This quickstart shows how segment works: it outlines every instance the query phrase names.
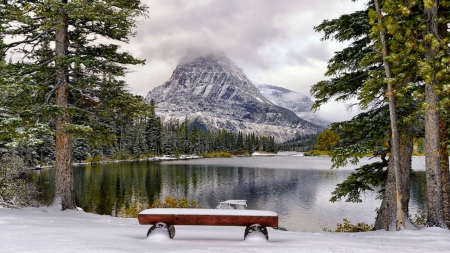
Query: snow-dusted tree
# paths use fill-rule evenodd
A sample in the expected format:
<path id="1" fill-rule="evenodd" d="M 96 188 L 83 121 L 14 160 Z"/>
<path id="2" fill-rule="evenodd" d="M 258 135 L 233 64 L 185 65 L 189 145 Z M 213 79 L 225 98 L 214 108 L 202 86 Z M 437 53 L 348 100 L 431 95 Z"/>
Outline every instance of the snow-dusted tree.
<path id="1" fill-rule="evenodd" d="M 10 77 L 3 86 L 17 85 L 21 95 L 30 97 L 32 102 L 39 103 L 38 108 L 26 108 L 27 115 L 35 117 L 46 114 L 51 116 L 55 121 L 56 141 L 55 184 L 54 204 L 61 204 L 62 209 L 76 209 L 73 188 L 73 178 L 71 166 L 71 134 L 91 129 L 86 125 L 70 121 L 75 113 L 83 114 L 87 111 L 95 112 L 100 114 L 112 105 L 101 97 L 109 95 L 110 87 L 119 87 L 120 93 L 125 93 L 123 82 L 114 79 L 125 74 L 127 64 L 140 64 L 145 63 L 126 53 L 119 52 L 119 46 L 108 42 L 128 42 L 130 36 L 134 35 L 133 29 L 136 25 L 136 18 L 145 15 L 147 7 L 136 0 L 119 1 L 61 0 L 47 1 L 41 0 L 33 1 L 14 0 L 14 1 L 0 1 L 1 34 L 10 37 L 9 43 L 0 42 L 1 59 L 13 49 L 21 59 L 5 70 Z M 50 45 L 54 47 L 43 56 L 36 52 Z M 49 69 L 52 74 L 47 76 Z"/>
<path id="2" fill-rule="evenodd" d="M 199 131 L 197 126 L 195 125 L 192 130 L 190 136 L 190 141 L 191 153 L 193 154 L 197 154 L 199 150 L 200 143 L 199 140 L 200 136 Z"/>
<path id="3" fill-rule="evenodd" d="M 73 146 L 73 158 L 80 163 L 86 159 L 90 155 L 89 152 L 89 146 L 87 140 L 84 138 L 78 138 L 74 141 Z"/>
<path id="4" fill-rule="evenodd" d="M 236 150 L 242 151 L 240 150 L 245 150 L 244 139 L 242 132 L 238 132 L 237 143 Z"/>

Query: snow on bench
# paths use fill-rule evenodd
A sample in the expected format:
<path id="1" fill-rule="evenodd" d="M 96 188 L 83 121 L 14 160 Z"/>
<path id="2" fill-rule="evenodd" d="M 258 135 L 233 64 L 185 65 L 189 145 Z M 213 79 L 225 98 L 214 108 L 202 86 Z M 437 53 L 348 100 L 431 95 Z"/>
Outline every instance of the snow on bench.
<path id="1" fill-rule="evenodd" d="M 171 239 L 175 234 L 175 230 L 174 225 L 200 225 L 223 226 L 246 226 L 244 237 L 244 239 L 252 232 L 258 231 L 264 234 L 268 241 L 268 236 L 266 227 L 278 227 L 278 214 L 272 211 L 250 210 L 216 209 L 199 209 L 177 208 L 155 208 L 142 211 L 138 216 L 139 223 L 142 225 L 154 225 L 148 230 L 147 237 L 155 228 L 163 228 L 167 230 Z"/>

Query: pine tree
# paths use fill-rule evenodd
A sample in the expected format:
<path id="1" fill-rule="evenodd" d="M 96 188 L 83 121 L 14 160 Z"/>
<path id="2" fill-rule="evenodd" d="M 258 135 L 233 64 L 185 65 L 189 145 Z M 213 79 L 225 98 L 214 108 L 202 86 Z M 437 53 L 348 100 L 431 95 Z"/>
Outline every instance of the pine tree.
<path id="1" fill-rule="evenodd" d="M 89 146 L 87 140 L 83 138 L 78 138 L 74 141 L 72 151 L 73 149 L 73 157 L 76 161 L 80 163 L 86 159 L 89 155 L 88 149 L 89 151 Z"/>
<path id="2" fill-rule="evenodd" d="M 413 82 L 414 71 L 401 70 L 400 65 L 392 69 L 395 79 L 386 79 L 383 58 L 381 54 L 379 27 L 372 28 L 370 24 L 377 24 L 373 20 L 377 20 L 378 16 L 374 10 L 373 2 L 369 2 L 366 9 L 330 21 L 326 20 L 314 29 L 325 32 L 324 39 L 334 38 L 338 41 L 352 41 L 349 46 L 336 54 L 329 62 L 327 75 L 334 76 L 328 81 L 322 81 L 312 87 L 311 92 L 317 99 L 312 107 L 316 108 L 333 98 L 337 100 L 344 101 L 356 96 L 359 101 L 358 105 L 367 111 L 354 118 L 350 121 L 333 124 L 331 129 L 339 134 L 340 140 L 337 148 L 333 150 L 332 156 L 333 166 L 339 167 L 344 165 L 348 162 L 357 163 L 361 157 L 379 147 L 379 143 L 387 142 L 392 145 L 392 139 L 385 138 L 390 130 L 385 123 L 386 113 L 386 101 L 381 99 L 387 92 L 386 80 L 393 84 L 397 84 L 398 90 Z M 392 224 L 397 224 L 396 212 L 397 200 L 395 196 L 396 186 L 396 180 L 389 180 L 388 172 L 394 172 L 399 166 L 394 166 L 394 159 L 389 159 L 389 163 L 384 159 L 386 150 L 379 153 L 373 153 L 381 157 L 381 161 L 362 167 L 336 188 L 332 200 L 336 200 L 348 193 L 349 201 L 358 201 L 359 194 L 377 185 L 385 187 L 383 201 L 375 223 L 376 228 L 390 230 Z M 407 96 L 403 96 L 395 110 L 399 114 L 401 129 L 395 136 L 400 138 L 400 150 L 405 150 L 396 161 L 401 163 L 402 178 L 397 177 L 402 182 L 408 182 L 401 185 L 401 204 L 406 214 L 409 200 L 409 181 L 410 163 L 406 162 L 411 158 L 410 148 L 416 113 L 415 101 Z M 411 85 L 408 92 L 414 92 L 418 85 Z M 363 177 L 375 179 L 371 181 L 359 180 Z M 366 134 L 359 133 L 360 129 L 365 129 Z M 393 147 L 389 145 L 387 150 Z M 387 167 L 387 171 L 381 169 Z"/>
<path id="3" fill-rule="evenodd" d="M 426 169 L 427 181 L 428 207 L 427 211 L 428 215 L 426 226 L 431 227 L 445 227 L 443 206 L 441 162 L 439 153 L 440 149 L 439 98 L 437 91 L 439 83 L 443 79 L 439 74 L 443 75 L 448 74 L 448 63 L 443 69 L 434 66 L 439 66 L 442 58 L 439 54 L 443 53 L 448 55 L 448 38 L 443 39 L 447 32 L 447 22 L 444 23 L 445 27 L 442 33 L 439 28 L 439 23 L 443 23 L 439 19 L 445 16 L 439 17 L 439 8 L 448 12 L 447 3 L 440 5 L 438 0 L 424 0 L 424 9 L 427 19 L 427 32 L 424 37 L 426 52 L 424 60 L 421 64 L 421 68 L 420 72 L 425 82 L 425 104 L 426 102 L 425 115 Z"/>
<path id="4" fill-rule="evenodd" d="M 1 59 L 12 49 L 24 56 L 22 61 L 14 65 L 14 69 L 8 70 L 10 75 L 18 77 L 26 82 L 18 84 L 24 87 L 30 84 L 36 87 L 42 87 L 46 93 L 28 93 L 31 95 L 38 94 L 40 107 L 32 117 L 36 119 L 44 113 L 51 114 L 55 120 L 56 141 L 55 184 L 54 204 L 61 204 L 63 210 L 76 208 L 73 190 L 73 179 L 71 165 L 72 154 L 71 145 L 71 134 L 75 131 L 90 131 L 85 125 L 75 124 L 70 120 L 74 112 L 81 113 L 87 108 L 93 109 L 98 108 L 99 98 L 104 90 L 104 84 L 110 85 L 119 82 L 101 82 L 102 73 L 107 72 L 114 76 L 124 76 L 126 69 L 125 64 L 142 64 L 143 62 L 126 53 L 120 53 L 118 45 L 97 43 L 97 38 L 102 37 L 112 41 L 128 42 L 128 37 L 134 35 L 131 31 L 136 25 L 136 18 L 145 15 L 146 7 L 138 1 L 109 1 L 61 0 L 59 1 L 4 1 L 0 3 L 0 15 L 3 25 L 9 29 L 2 29 L 2 34 L 18 36 L 11 43 L 0 43 Z M 36 50 L 42 48 L 46 44 L 54 44 L 54 50 L 51 56 L 44 60 L 36 58 Z M 53 79 L 49 82 L 43 82 L 38 78 L 43 70 L 49 68 L 53 69 Z M 81 68 L 84 82 L 77 82 L 77 77 L 80 73 Z"/>
<path id="5" fill-rule="evenodd" d="M 148 152 L 148 147 L 146 141 L 145 133 L 145 129 L 146 125 L 144 124 L 145 120 L 137 119 L 134 124 L 133 137 L 133 155 L 138 158 L 147 154 Z"/>
<path id="6" fill-rule="evenodd" d="M 155 142 L 156 146 L 156 154 L 160 155 L 164 154 L 164 149 L 163 144 L 164 146 L 165 129 L 164 126 L 159 117 L 157 117 L 156 120 L 156 138 Z"/>
<path id="7" fill-rule="evenodd" d="M 199 131 L 197 125 L 194 125 L 194 126 L 190 135 L 190 147 L 192 148 L 191 150 L 191 154 L 197 154 L 199 151 L 200 144 L 199 139 L 200 138 Z"/>
<path id="8" fill-rule="evenodd" d="M 183 131 L 182 129 L 183 139 L 182 150 L 184 154 L 189 154 L 190 150 L 189 130 L 189 121 L 186 115 L 184 122 L 182 124 Z"/>

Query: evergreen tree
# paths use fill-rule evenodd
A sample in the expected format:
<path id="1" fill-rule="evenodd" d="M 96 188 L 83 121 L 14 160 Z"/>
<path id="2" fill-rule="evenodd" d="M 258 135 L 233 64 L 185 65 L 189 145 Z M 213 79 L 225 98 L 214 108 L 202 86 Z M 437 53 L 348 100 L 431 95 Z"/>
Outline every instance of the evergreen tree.
<path id="1" fill-rule="evenodd" d="M 76 161 L 80 163 L 86 159 L 90 155 L 88 151 L 89 150 L 89 146 L 87 140 L 83 138 L 78 138 L 74 141 L 72 151 L 73 149 L 73 157 Z"/>
<path id="2" fill-rule="evenodd" d="M 200 136 L 199 131 L 197 125 L 194 125 L 194 126 L 190 135 L 190 140 L 191 154 L 197 154 L 199 151 L 200 144 L 199 140 Z"/>
<path id="3" fill-rule="evenodd" d="M 165 131 L 164 126 L 159 117 L 157 117 L 156 124 L 156 138 L 155 142 L 156 146 L 156 154 L 160 155 L 164 153 L 164 149 L 163 144 L 164 146 L 164 141 Z"/>
<path id="4" fill-rule="evenodd" d="M 373 9 L 372 1 L 365 9 L 330 21 L 326 20 L 314 29 L 325 32 L 324 39 L 334 38 L 339 41 L 353 41 L 348 47 L 337 53 L 329 62 L 327 75 L 334 76 L 330 81 L 322 81 L 312 87 L 311 92 L 317 99 L 312 107 L 317 108 L 331 98 L 344 101 L 356 96 L 359 101 L 359 106 L 368 111 L 349 121 L 332 125 L 331 129 L 339 134 L 340 140 L 338 146 L 332 153 L 333 166 L 337 167 L 345 165 L 349 161 L 355 164 L 364 155 L 378 148 L 380 143 L 386 142 L 391 143 L 391 138 L 385 139 L 390 131 L 383 122 L 379 121 L 386 109 L 385 102 L 380 98 L 387 93 L 387 87 L 383 85 L 385 78 L 383 58 L 375 48 L 380 48 L 380 37 L 377 29 L 371 29 L 371 22 L 369 16 L 370 11 L 374 21 L 378 17 Z M 382 162 L 377 162 L 363 168 L 354 174 L 343 184 L 337 186 L 333 196 L 344 196 L 347 192 L 350 201 L 359 199 L 354 197 L 367 190 L 371 190 L 373 186 L 380 185 L 384 187 L 384 198 L 375 224 L 376 228 L 389 230 L 397 222 L 396 214 L 397 200 L 395 196 L 396 186 L 395 176 L 390 180 L 392 173 L 382 173 L 383 179 L 378 176 L 379 169 L 387 166 L 387 172 L 395 172 L 394 159 L 390 159 L 389 163 L 383 159 L 384 152 L 380 153 L 374 152 L 374 154 L 381 155 Z M 409 200 L 409 181 L 410 163 L 401 161 L 410 161 L 411 153 L 407 151 L 412 143 L 411 127 L 414 121 L 414 104 L 410 98 L 402 97 L 401 105 L 405 108 L 396 107 L 403 112 L 402 130 L 398 135 L 404 136 L 400 139 L 400 150 L 406 150 L 400 153 L 400 158 L 396 160 L 402 164 L 401 182 L 408 182 L 401 185 L 403 194 L 401 200 L 402 205 L 406 214 Z M 398 75 L 397 84 L 405 84 L 410 76 L 405 71 L 405 75 Z M 353 181 L 358 178 L 375 178 L 375 181 Z M 363 136 L 359 132 L 363 127 L 368 134 Z M 392 70 L 395 74 L 397 69 Z M 356 173 L 360 173 L 357 178 Z"/>
<path id="5" fill-rule="evenodd" d="M 146 126 L 145 131 L 145 136 L 147 147 L 149 151 L 152 155 L 156 153 L 156 131 L 158 130 L 156 118 L 157 117 L 154 110 L 155 108 L 154 102 L 153 98 L 150 102 L 150 108 L 149 117 L 148 117 Z"/>
<path id="6" fill-rule="evenodd" d="M 135 157 L 145 156 L 148 152 L 148 147 L 146 143 L 145 130 L 146 125 L 143 123 L 146 122 L 140 119 L 137 119 L 135 123 L 134 128 L 133 135 L 134 133 L 133 144 L 133 153 Z"/>
<path id="7" fill-rule="evenodd" d="M 23 55 L 23 61 L 15 64 L 13 69 L 7 70 L 9 75 L 19 77 L 26 82 L 18 83 L 26 90 L 27 86 L 41 87 L 47 93 L 27 93 L 32 96 L 38 94 L 39 110 L 31 118 L 36 118 L 42 113 L 51 114 L 55 120 L 56 141 L 55 182 L 54 204 L 61 204 L 63 210 L 76 208 L 73 190 L 73 179 L 71 165 L 71 134 L 75 131 L 83 131 L 90 130 L 84 125 L 74 124 L 71 120 L 71 116 L 75 111 L 82 113 L 79 109 L 96 108 L 104 87 L 118 82 L 114 81 L 103 82 L 98 75 L 106 72 L 114 76 L 124 76 L 126 69 L 125 64 L 139 64 L 144 63 L 125 53 L 119 53 L 119 45 L 97 43 L 97 38 L 101 37 L 113 41 L 128 42 L 128 37 L 134 35 L 131 31 L 136 24 L 136 18 L 145 15 L 146 7 L 138 1 L 93 1 L 77 0 L 71 1 L 61 0 L 57 1 L 6 1 L 0 2 L 0 15 L 3 25 L 2 34 L 17 36 L 11 43 L 0 43 L 1 59 L 12 49 Z M 36 50 L 53 43 L 54 49 L 47 59 L 43 60 L 36 57 Z M 48 68 L 53 69 L 53 81 L 43 82 L 38 78 L 42 71 Z M 83 75 L 83 82 L 77 82 L 76 75 Z"/>
<path id="8" fill-rule="evenodd" d="M 190 150 L 189 130 L 189 121 L 186 115 L 184 122 L 182 124 L 182 134 L 183 138 L 182 145 L 182 150 L 184 154 L 189 154 Z"/>
<path id="9" fill-rule="evenodd" d="M 425 132 L 427 184 L 428 202 L 428 208 L 427 227 L 445 227 L 443 199 L 443 192 L 440 152 L 439 100 L 438 92 L 440 83 L 449 79 L 448 74 L 448 70 L 450 63 L 446 57 L 449 53 L 449 44 L 447 35 L 449 12 L 450 10 L 446 1 L 430 0 L 423 0 L 424 12 L 426 16 L 427 30 L 423 37 L 424 47 L 427 50 L 419 72 L 424 79 L 425 83 L 425 101 L 426 105 L 425 112 Z M 442 60 L 448 61 L 441 65 Z M 448 161 L 448 155 L 446 157 Z"/>
<path id="10" fill-rule="evenodd" d="M 238 134 L 237 140 L 237 144 L 236 149 L 239 150 L 245 150 L 244 140 L 243 133 L 239 131 Z"/>

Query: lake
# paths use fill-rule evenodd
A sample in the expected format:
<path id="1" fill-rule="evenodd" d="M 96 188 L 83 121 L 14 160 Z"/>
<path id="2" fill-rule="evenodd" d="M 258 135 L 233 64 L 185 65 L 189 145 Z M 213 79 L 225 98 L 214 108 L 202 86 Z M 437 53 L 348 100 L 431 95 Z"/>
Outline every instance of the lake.
<path id="1" fill-rule="evenodd" d="M 108 215 L 119 216 L 122 208 L 134 204 L 152 203 L 154 200 L 163 199 L 167 196 L 197 200 L 201 208 L 215 208 L 218 202 L 233 199 L 247 199 L 248 209 L 276 211 L 279 215 L 279 225 L 289 230 L 298 231 L 322 231 L 322 227 L 335 228 L 336 224 L 346 218 L 354 223 L 363 221 L 372 225 L 376 216 L 375 209 L 379 208 L 381 201 L 376 199 L 376 193 L 366 193 L 362 203 L 330 202 L 331 193 L 337 184 L 342 182 L 357 166 L 349 165 L 344 168 L 331 169 L 330 157 L 304 157 L 294 153 L 286 152 L 276 156 L 262 156 L 187 160 L 127 162 L 74 166 L 75 192 L 77 205 L 89 212 Z M 43 200 L 48 203 L 52 200 L 54 169 L 45 169 L 33 172 L 33 177 L 43 191 Z M 412 183 L 411 192 L 410 213 L 413 214 L 425 207 L 425 191 L 423 183 Z M 418 170 L 419 175 L 424 178 L 424 157 L 413 157 L 413 169 Z M 367 158 L 363 158 L 361 164 L 372 162 Z"/>

